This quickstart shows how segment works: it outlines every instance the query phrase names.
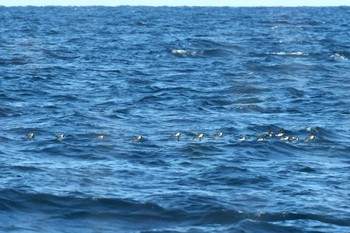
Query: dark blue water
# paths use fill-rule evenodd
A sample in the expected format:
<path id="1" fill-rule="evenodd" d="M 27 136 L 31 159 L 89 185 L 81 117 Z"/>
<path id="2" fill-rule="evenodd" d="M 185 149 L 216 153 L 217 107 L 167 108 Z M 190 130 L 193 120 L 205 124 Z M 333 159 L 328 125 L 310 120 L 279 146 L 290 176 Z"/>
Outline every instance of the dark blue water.
<path id="1" fill-rule="evenodd" d="M 1 7 L 0 13 L 0 232 L 238 232 L 242 233 L 265 232 L 350 232 L 350 22 L 350 8 L 217 8 L 83 7 L 7 8 Z M 295 136 L 300 140 L 285 140 L 273 135 L 282 129 L 289 138 Z M 182 133 L 179 141 L 171 135 L 177 132 Z M 211 138 L 218 132 L 225 133 L 222 137 Z M 136 135 L 143 136 L 143 140 L 132 141 Z M 63 139 L 55 139 L 56 135 L 64 133 Z M 205 138 L 192 138 L 203 132 Z M 34 133 L 34 139 L 27 138 L 27 133 Z M 312 135 L 315 139 L 305 142 L 305 138 Z"/>

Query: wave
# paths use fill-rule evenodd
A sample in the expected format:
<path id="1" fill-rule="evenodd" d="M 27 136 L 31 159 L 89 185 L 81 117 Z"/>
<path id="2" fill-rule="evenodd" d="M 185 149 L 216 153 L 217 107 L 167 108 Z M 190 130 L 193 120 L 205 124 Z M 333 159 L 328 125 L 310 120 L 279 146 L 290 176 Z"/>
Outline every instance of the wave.
<path id="1" fill-rule="evenodd" d="M 31 166 L 18 165 L 14 166 L 11 168 L 20 172 L 36 172 L 43 171 L 42 169 L 32 166 Z"/>
<path id="2" fill-rule="evenodd" d="M 49 214 L 56 219 L 76 220 L 77 219 L 89 219 L 97 221 L 105 219 L 112 221 L 117 219 L 127 222 L 132 222 L 136 219 L 141 222 L 148 223 L 156 223 L 155 226 L 180 220 L 188 223 L 207 224 L 234 224 L 247 219 L 264 222 L 272 222 L 295 221 L 299 220 L 314 221 L 340 226 L 350 226 L 350 219 L 345 217 L 326 215 L 321 215 L 313 213 L 283 212 L 250 212 L 237 210 L 226 208 L 220 204 L 218 200 L 210 198 L 203 203 L 200 199 L 208 199 L 204 196 L 192 195 L 185 197 L 186 203 L 185 210 L 162 207 L 156 203 L 148 202 L 141 202 L 130 199 L 110 198 L 81 197 L 71 196 L 59 196 L 50 194 L 38 193 L 31 193 L 10 189 L 1 190 L 0 207 L 1 211 L 10 211 L 24 214 L 28 211 L 40 213 Z"/>
<path id="3" fill-rule="evenodd" d="M 303 52 L 297 51 L 299 52 L 270 52 L 266 54 L 269 55 L 284 56 L 307 56 L 310 54 L 308 53 Z"/>
<path id="4" fill-rule="evenodd" d="M 220 149 L 214 145 L 212 144 L 206 144 L 193 142 L 186 145 L 182 148 L 181 149 L 182 152 L 188 154 L 192 156 L 202 156 L 199 158 L 204 158 L 205 155 L 209 155 L 211 156 L 216 154 L 222 152 L 222 149 Z M 207 139 L 203 139 L 203 141 L 205 140 Z M 197 140 L 196 138 L 195 140 Z"/>
<path id="5" fill-rule="evenodd" d="M 171 54 L 175 56 L 182 57 L 197 57 L 203 55 L 203 56 L 220 57 L 225 56 L 229 54 L 229 52 L 224 50 L 218 49 L 209 49 L 195 50 L 177 49 L 173 49 L 172 51 L 171 49 Z"/>
<path id="6" fill-rule="evenodd" d="M 171 52 L 173 55 L 182 57 L 195 56 L 203 54 L 203 51 L 188 50 L 180 49 L 175 49 L 171 50 Z"/>
<path id="7" fill-rule="evenodd" d="M 349 167 L 349 86 L 347 80 L 347 63 L 350 56 L 346 25 L 350 25 L 345 8 L 281 8 L 111 7 L 84 7 L 0 8 L 2 24 L 0 66 L 1 79 L 0 138 L 0 232 L 73 232 L 153 232 L 348 232 L 349 213 L 347 171 Z M 270 137 L 269 127 L 276 133 L 284 127 L 286 136 L 298 136 L 300 141 L 283 141 L 278 136 Z M 135 135 L 143 135 L 144 142 L 131 143 Z M 205 133 L 204 140 L 193 139 L 195 133 Z M 177 132 L 183 133 L 180 140 L 170 136 Z M 224 132 L 224 137 L 211 138 L 217 132 Z M 67 136 L 61 140 L 54 139 L 60 132 Z M 311 141 L 304 142 L 305 137 L 315 135 Z M 34 138 L 25 137 L 31 133 L 36 133 Z"/>
<path id="8" fill-rule="evenodd" d="M 335 53 L 331 55 L 330 58 L 337 61 L 347 61 L 348 59 L 349 58 L 345 55 L 341 53 Z"/>
<path id="9" fill-rule="evenodd" d="M 185 41 L 179 41 L 177 46 L 180 47 L 190 47 L 187 45 L 189 45 L 194 49 L 178 48 L 173 48 L 170 51 L 172 55 L 180 57 L 195 57 L 199 56 L 220 57 L 228 56 L 233 53 L 231 52 L 242 48 L 235 45 L 228 43 L 211 41 L 211 40 L 192 39 L 188 39 Z M 171 47 L 174 47 L 174 45 L 171 45 Z"/>
<path id="10" fill-rule="evenodd" d="M 218 50 L 192 50 L 178 49 L 174 49 L 172 50 L 171 51 L 172 55 L 180 57 L 195 57 L 203 55 L 214 56 L 220 56 L 224 53 Z"/>

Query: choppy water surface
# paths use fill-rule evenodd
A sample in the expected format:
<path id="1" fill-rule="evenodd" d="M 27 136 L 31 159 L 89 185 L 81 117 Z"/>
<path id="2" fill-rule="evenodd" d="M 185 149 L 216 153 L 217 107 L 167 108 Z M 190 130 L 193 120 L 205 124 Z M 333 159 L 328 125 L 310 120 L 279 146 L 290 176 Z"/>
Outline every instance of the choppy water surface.
<path id="1" fill-rule="evenodd" d="M 0 125 L 0 232 L 121 232 L 350 232 L 350 96 L 349 67 L 350 9 L 345 7 L 333 8 L 215 8 L 85 7 L 5 8 L 0 9 Z M 296 136 L 299 140 L 285 140 L 273 135 L 282 129 L 287 137 Z M 177 132 L 182 133 L 179 141 L 171 135 Z M 143 140 L 132 141 L 137 134 L 143 136 Z M 222 137 L 211 138 L 218 132 L 225 133 Z M 310 135 L 316 136 L 314 140 L 303 142 Z M 55 135 L 64 133 L 63 139 L 55 139 Z M 34 139 L 26 138 L 27 133 L 34 133 Z M 205 134 L 203 138 L 192 138 L 201 133 Z"/>

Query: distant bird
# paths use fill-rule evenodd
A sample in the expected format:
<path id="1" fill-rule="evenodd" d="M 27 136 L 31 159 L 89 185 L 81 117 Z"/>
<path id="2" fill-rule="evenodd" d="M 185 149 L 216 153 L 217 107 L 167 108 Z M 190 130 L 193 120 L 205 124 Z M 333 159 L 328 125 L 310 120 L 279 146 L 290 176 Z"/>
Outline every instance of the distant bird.
<path id="1" fill-rule="evenodd" d="M 178 132 L 176 133 L 171 135 L 171 137 L 173 137 L 177 138 L 177 141 L 180 141 L 181 133 L 182 132 Z"/>
<path id="2" fill-rule="evenodd" d="M 142 144 L 143 142 L 143 137 L 141 136 L 134 136 L 133 141 L 132 139 L 132 143 L 135 143 L 137 141 L 141 141 Z"/>
<path id="3" fill-rule="evenodd" d="M 60 140 L 64 138 L 65 136 L 63 133 L 61 134 L 56 135 L 55 139 L 58 140 Z"/>
<path id="4" fill-rule="evenodd" d="M 293 136 L 289 137 L 288 141 L 297 141 L 300 139 L 296 136 Z"/>
<path id="5" fill-rule="evenodd" d="M 104 135 L 98 135 L 96 138 L 100 140 L 105 139 L 106 136 Z"/>
<path id="6" fill-rule="evenodd" d="M 243 136 L 238 138 L 239 141 L 243 141 L 247 140 L 247 137 Z"/>
<path id="7" fill-rule="evenodd" d="M 31 132 L 32 133 L 28 133 L 26 136 L 27 139 L 34 139 L 35 138 L 35 134 Z"/>
<path id="8" fill-rule="evenodd" d="M 279 138 L 281 139 L 279 140 L 288 141 L 290 137 L 288 136 L 283 136 Z"/>
<path id="9" fill-rule="evenodd" d="M 266 138 L 269 137 L 267 138 L 272 138 L 274 134 L 273 135 L 272 127 L 271 128 L 270 126 L 269 131 L 266 135 L 265 133 L 264 136 Z"/>
<path id="10" fill-rule="evenodd" d="M 318 127 L 308 127 L 306 130 L 309 132 L 313 133 L 317 133 L 320 131 L 316 128 Z"/>
<path id="11" fill-rule="evenodd" d="M 316 136 L 314 135 L 309 135 L 304 141 L 304 142 L 308 142 L 316 139 Z"/>
<path id="12" fill-rule="evenodd" d="M 279 130 L 275 135 L 277 137 L 283 137 L 285 133 L 284 129 L 283 128 Z"/>
<path id="13" fill-rule="evenodd" d="M 196 139 L 197 137 L 200 141 L 204 138 L 204 134 L 202 133 L 198 133 L 200 134 L 195 135 L 192 140 Z"/>
<path id="14" fill-rule="evenodd" d="M 257 136 L 257 140 L 260 141 L 262 141 L 266 139 L 264 138 L 269 138 L 273 137 L 274 133 L 273 135 L 272 127 L 270 127 L 268 133 L 263 134 L 259 136 Z"/>
<path id="15" fill-rule="evenodd" d="M 212 138 L 215 139 L 218 137 L 221 137 L 225 134 L 223 132 L 219 132 L 215 134 Z"/>

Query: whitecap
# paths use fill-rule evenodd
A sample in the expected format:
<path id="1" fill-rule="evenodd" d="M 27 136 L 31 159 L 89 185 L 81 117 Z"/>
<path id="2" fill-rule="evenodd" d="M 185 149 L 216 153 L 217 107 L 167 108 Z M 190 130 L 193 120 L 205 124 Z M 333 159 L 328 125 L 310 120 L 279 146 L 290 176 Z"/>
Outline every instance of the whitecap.
<path id="1" fill-rule="evenodd" d="M 303 52 L 298 51 L 296 51 L 298 52 L 271 52 L 266 54 L 270 55 L 283 56 L 306 56 L 310 54 L 306 53 Z"/>
<path id="2" fill-rule="evenodd" d="M 202 51 L 190 50 L 178 49 L 174 49 L 172 50 L 171 51 L 171 52 L 173 55 L 185 57 L 192 56 L 200 55 L 204 52 Z"/>
<path id="3" fill-rule="evenodd" d="M 336 53 L 332 55 L 331 54 L 330 58 L 336 60 L 348 60 L 348 58 L 343 55 L 339 53 Z"/>

